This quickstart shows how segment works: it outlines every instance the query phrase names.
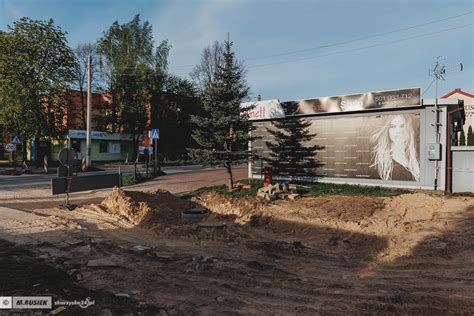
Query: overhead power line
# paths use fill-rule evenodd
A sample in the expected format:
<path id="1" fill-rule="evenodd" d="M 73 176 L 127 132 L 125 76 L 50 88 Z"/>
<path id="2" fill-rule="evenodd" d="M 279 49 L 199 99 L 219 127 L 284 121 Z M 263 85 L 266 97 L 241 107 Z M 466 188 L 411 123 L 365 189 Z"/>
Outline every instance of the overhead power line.
<path id="1" fill-rule="evenodd" d="M 335 52 L 314 56 L 305 57 L 276 62 L 267 63 L 263 64 L 259 64 L 251 66 L 248 66 L 249 69 L 256 68 L 264 67 L 281 64 L 297 62 L 302 61 L 314 59 L 347 53 L 377 47 L 383 46 L 414 39 L 429 36 L 446 32 L 454 30 L 463 28 L 469 26 L 474 25 L 474 23 L 471 23 L 463 25 L 457 27 L 446 29 L 434 32 L 426 33 L 397 40 L 390 41 L 371 45 L 350 49 Z"/>
<path id="2" fill-rule="evenodd" d="M 413 29 L 453 19 L 472 14 L 474 11 L 470 11 L 468 12 L 451 16 L 444 18 L 423 23 L 401 28 L 377 34 L 370 35 L 329 44 L 326 44 L 314 47 L 291 51 L 276 54 L 247 58 L 242 60 L 246 62 L 256 60 L 265 59 L 284 56 L 315 50 L 331 47 L 342 45 L 365 40 L 373 38 L 380 37 L 391 34 Z M 190 65 L 182 65 L 169 67 L 173 69 L 182 68 L 188 68 L 196 66 L 194 65 L 188 64 Z"/>
<path id="3" fill-rule="evenodd" d="M 433 79 L 430 83 L 427 88 L 423 90 L 423 91 L 422 97 L 426 96 L 425 95 L 430 89 L 432 85 L 435 81 L 435 79 Z"/>
<path id="4" fill-rule="evenodd" d="M 337 46 L 341 45 L 369 39 L 379 37 L 412 29 L 444 21 L 457 18 L 464 16 L 469 15 L 473 13 L 472 11 L 465 13 L 456 15 L 444 18 L 406 27 L 385 32 L 377 34 L 370 35 L 349 40 L 342 41 L 309 48 L 291 51 L 286 52 L 282 53 L 250 58 L 244 59 L 244 61 L 249 61 L 277 57 L 295 54 L 320 49 Z"/>

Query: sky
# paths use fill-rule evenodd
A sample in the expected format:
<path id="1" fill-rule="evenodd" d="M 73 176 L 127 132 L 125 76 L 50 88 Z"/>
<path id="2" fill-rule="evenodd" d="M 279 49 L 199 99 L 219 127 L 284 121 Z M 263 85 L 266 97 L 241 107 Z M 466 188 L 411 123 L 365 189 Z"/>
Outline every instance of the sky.
<path id="1" fill-rule="evenodd" d="M 335 0 L 329 1 L 291 0 L 185 0 L 167 1 L 137 0 L 131 1 L 91 0 L 0 0 L 0 30 L 7 30 L 7 26 L 24 16 L 37 20 L 51 19 L 66 32 L 69 45 L 74 48 L 79 43 L 95 42 L 113 22 L 126 23 L 136 14 L 152 24 L 155 45 L 167 38 L 172 46 L 169 59 L 169 71 L 185 78 L 199 61 L 203 49 L 217 40 L 222 41 L 229 37 L 234 42 L 235 56 L 247 66 L 247 79 L 253 100 L 259 94 L 265 99 L 291 100 L 414 87 L 421 87 L 424 98 L 434 98 L 436 89 L 429 74 L 439 55 L 441 64 L 450 70 L 462 62 L 464 70 L 449 72 L 439 86 L 440 96 L 457 87 L 474 94 L 474 0 Z"/>

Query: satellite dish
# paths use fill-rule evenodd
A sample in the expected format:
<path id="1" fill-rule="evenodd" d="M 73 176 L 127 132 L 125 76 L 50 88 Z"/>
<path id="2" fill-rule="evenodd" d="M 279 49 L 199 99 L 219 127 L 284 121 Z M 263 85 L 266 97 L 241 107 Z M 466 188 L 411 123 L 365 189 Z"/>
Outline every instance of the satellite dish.
<path id="1" fill-rule="evenodd" d="M 60 163 L 64 166 L 69 167 L 73 165 L 75 161 L 76 155 L 76 153 L 74 149 L 64 148 L 60 151 L 58 158 Z"/>

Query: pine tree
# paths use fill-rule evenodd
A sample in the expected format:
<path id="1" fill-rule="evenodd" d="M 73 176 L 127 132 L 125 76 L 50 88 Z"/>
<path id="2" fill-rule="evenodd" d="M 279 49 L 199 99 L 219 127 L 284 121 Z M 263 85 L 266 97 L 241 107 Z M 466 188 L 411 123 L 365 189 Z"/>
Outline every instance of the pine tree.
<path id="1" fill-rule="evenodd" d="M 307 142 L 313 139 L 317 135 L 310 133 L 309 128 L 312 124 L 309 120 L 302 118 L 295 118 L 288 120 L 274 121 L 272 129 L 266 129 L 274 138 L 275 142 L 266 142 L 266 146 L 271 150 L 270 157 L 267 159 L 271 166 L 275 175 L 288 178 L 293 181 L 298 177 L 311 176 L 315 176 L 315 169 L 323 165 L 316 160 L 317 149 L 318 150 L 323 148 L 316 145 L 308 147 Z M 285 111 L 289 113 L 293 113 L 293 107 L 298 105 L 297 104 L 287 104 Z"/>
<path id="2" fill-rule="evenodd" d="M 211 166 L 222 166 L 226 168 L 228 175 L 228 188 L 233 189 L 232 165 L 245 162 L 249 159 L 248 141 L 252 138 L 248 135 L 252 127 L 245 114 L 250 109 L 239 106 L 249 94 L 249 88 L 246 83 L 244 66 L 236 61 L 232 47 L 233 43 L 228 40 L 224 42 L 223 65 L 217 66 L 214 82 L 210 82 L 204 89 L 202 94 L 204 115 L 198 116 L 192 116 L 192 122 L 197 126 L 192 135 L 200 149 L 189 149 L 191 157 L 197 162 Z"/>
<path id="3" fill-rule="evenodd" d="M 474 146 L 474 135 L 473 130 L 471 125 L 470 125 L 468 130 L 467 137 L 467 146 Z"/>
<path id="4" fill-rule="evenodd" d="M 460 135 L 459 142 L 459 146 L 466 146 L 466 136 L 464 130 L 461 130 Z"/>

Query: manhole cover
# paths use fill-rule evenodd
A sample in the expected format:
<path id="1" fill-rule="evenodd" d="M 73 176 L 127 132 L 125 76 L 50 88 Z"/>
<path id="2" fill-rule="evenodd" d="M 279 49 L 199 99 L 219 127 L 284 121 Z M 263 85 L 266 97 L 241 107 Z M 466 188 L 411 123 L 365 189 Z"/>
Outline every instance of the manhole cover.
<path id="1" fill-rule="evenodd" d="M 199 227 L 204 228 L 223 228 L 227 225 L 225 223 L 221 222 L 209 222 L 205 221 L 207 222 L 201 222 L 197 224 Z"/>
<path id="2" fill-rule="evenodd" d="M 199 222 L 206 219 L 209 215 L 209 212 L 206 210 L 201 208 L 199 209 L 196 208 L 192 209 L 186 210 L 181 213 L 181 218 L 186 221 L 191 222 Z"/>
<path id="3" fill-rule="evenodd" d="M 196 207 L 183 211 L 184 214 L 206 214 L 210 212 L 206 209 L 201 207 Z"/>

